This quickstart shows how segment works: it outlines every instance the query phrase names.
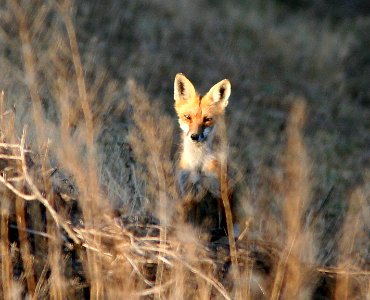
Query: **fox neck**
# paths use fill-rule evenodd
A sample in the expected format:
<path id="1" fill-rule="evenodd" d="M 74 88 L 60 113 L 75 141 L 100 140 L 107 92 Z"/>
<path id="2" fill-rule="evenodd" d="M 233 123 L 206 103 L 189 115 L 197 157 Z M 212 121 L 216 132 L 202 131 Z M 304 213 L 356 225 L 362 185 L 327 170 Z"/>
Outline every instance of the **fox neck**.
<path id="1" fill-rule="evenodd" d="M 213 160 L 218 159 L 218 150 L 217 144 L 218 136 L 216 131 L 217 127 L 213 127 L 212 131 L 204 142 L 196 142 L 192 141 L 190 137 L 185 133 L 183 133 L 183 147 L 180 164 L 183 169 L 198 171 L 202 171 L 208 163 Z"/>

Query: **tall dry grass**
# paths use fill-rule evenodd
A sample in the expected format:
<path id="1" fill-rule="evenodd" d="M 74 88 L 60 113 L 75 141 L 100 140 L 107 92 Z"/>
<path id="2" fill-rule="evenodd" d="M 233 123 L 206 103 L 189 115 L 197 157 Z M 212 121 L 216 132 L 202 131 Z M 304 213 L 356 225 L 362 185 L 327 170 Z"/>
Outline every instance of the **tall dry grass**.
<path id="1" fill-rule="evenodd" d="M 164 112 L 163 103 L 151 98 L 132 79 L 125 85 L 119 85 L 97 66 L 84 65 L 73 20 L 73 5 L 70 1 L 47 2 L 36 6 L 25 1 L 8 1 L 2 14 L 8 22 L 3 23 L 2 37 L 18 36 L 8 41 L 11 53 L 3 56 L 4 68 L 15 68 L 13 80 L 2 93 L 0 104 L 1 260 L 0 297 L 6 299 L 82 299 L 140 298 L 173 299 L 314 299 L 366 299 L 369 291 L 368 248 L 369 191 L 366 185 L 358 186 L 348 198 L 350 205 L 338 236 L 324 236 L 334 242 L 333 259 L 328 266 L 320 255 L 326 248 L 320 234 L 320 223 L 325 221 L 320 211 L 314 211 L 323 204 L 314 199 L 311 164 L 305 141 L 304 128 L 308 102 L 301 98 L 293 97 L 285 131 L 281 135 L 286 139 L 280 160 L 267 171 L 270 175 L 270 191 L 253 187 L 249 181 L 241 183 L 236 199 L 239 216 L 231 216 L 241 229 L 233 239 L 232 224 L 228 223 L 229 237 L 210 242 L 209 236 L 178 217 L 178 205 L 182 203 L 177 193 L 175 173 L 177 140 L 171 117 Z M 122 114 L 127 120 L 121 131 L 125 138 L 123 148 L 101 149 L 102 138 L 111 119 L 119 118 Z M 109 177 L 109 170 L 121 169 L 120 183 Z M 268 199 L 272 202 L 260 207 L 254 199 Z M 103 165 L 110 154 L 116 159 L 109 165 Z"/>

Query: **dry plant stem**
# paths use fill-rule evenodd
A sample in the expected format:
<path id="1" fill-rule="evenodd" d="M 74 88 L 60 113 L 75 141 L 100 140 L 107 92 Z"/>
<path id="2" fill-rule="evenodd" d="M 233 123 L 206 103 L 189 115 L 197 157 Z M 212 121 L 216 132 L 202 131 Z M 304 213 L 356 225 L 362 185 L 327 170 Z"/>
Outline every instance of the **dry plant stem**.
<path id="1" fill-rule="evenodd" d="M 286 246 L 280 257 L 275 276 L 274 283 L 271 295 L 271 299 L 278 300 L 282 292 L 284 298 L 297 298 L 302 284 L 302 271 L 300 265 L 294 262 L 290 259 L 291 255 L 294 257 L 299 257 L 299 249 L 297 249 L 297 239 L 305 236 L 302 226 L 302 220 L 305 207 L 309 199 L 310 189 L 310 184 L 308 178 L 309 170 L 308 159 L 305 148 L 301 131 L 303 126 L 305 115 L 305 101 L 299 98 L 298 101 L 294 102 L 290 114 L 287 129 L 287 143 L 284 155 L 284 184 L 283 188 L 284 194 L 283 214 L 286 225 Z M 307 252 L 310 246 L 307 243 L 302 245 L 307 247 Z M 283 291 L 283 284 L 285 282 Z"/>
<path id="2" fill-rule="evenodd" d="M 19 34 L 22 45 L 23 63 L 25 74 L 26 79 L 26 83 L 29 89 L 32 101 L 33 117 L 35 124 L 37 132 L 37 138 L 39 146 L 44 136 L 44 120 L 42 110 L 42 104 L 40 96 L 38 92 L 38 88 L 39 86 L 37 80 L 38 76 L 36 68 L 37 64 L 37 61 L 32 48 L 31 35 L 29 31 L 29 26 L 25 11 L 21 4 L 20 4 L 15 0 L 11 0 L 12 7 L 17 20 L 19 24 Z"/>
<path id="3" fill-rule="evenodd" d="M 0 207 L 1 211 L 0 218 L 0 228 L 1 232 L 0 236 L 1 238 L 0 242 L 1 258 L 1 280 L 3 292 L 4 299 L 12 299 L 11 295 L 12 289 L 12 280 L 13 276 L 12 271 L 12 261 L 10 253 L 9 233 L 8 229 L 9 213 L 9 194 L 0 201 Z M 3 192 L 7 194 L 7 191 Z"/>
<path id="4" fill-rule="evenodd" d="M 229 199 L 228 183 L 227 172 L 227 166 L 225 160 L 221 164 L 221 177 L 220 175 L 221 196 L 223 204 L 225 211 L 229 243 L 231 260 L 232 266 L 232 271 L 234 275 L 235 282 L 237 282 L 239 278 L 239 270 L 237 257 L 237 253 L 235 239 L 233 229 L 233 223 L 231 209 Z"/>
<path id="5" fill-rule="evenodd" d="M 0 143 L 0 147 L 7 148 L 15 148 L 19 149 L 19 144 L 12 144 L 4 143 Z M 29 150 L 25 150 L 25 152 L 30 152 Z M 1 128 L 3 128 L 2 126 Z"/>
<path id="6" fill-rule="evenodd" d="M 317 268 L 317 270 L 318 272 L 327 274 L 332 275 L 340 275 L 359 276 L 370 277 L 370 271 L 362 270 L 350 270 L 346 267 L 342 268 Z"/>
<path id="7" fill-rule="evenodd" d="M 284 250 L 279 259 L 279 264 L 278 262 L 277 270 L 275 275 L 273 288 L 272 290 L 270 299 L 273 300 L 278 300 L 280 296 L 286 271 L 287 271 L 288 263 L 294 244 L 297 232 L 296 234 L 295 232 L 291 241 L 285 250 Z"/>
<path id="8" fill-rule="evenodd" d="M 65 291 L 64 286 L 65 279 L 61 270 L 63 263 L 62 259 L 61 246 L 62 246 L 58 232 L 58 228 L 55 226 L 55 222 L 53 218 L 47 213 L 47 234 L 56 238 L 48 239 L 48 259 L 50 267 L 51 275 L 49 281 L 50 290 L 50 294 L 51 298 L 57 300 L 61 300 L 66 299 Z M 47 199 L 51 206 L 55 205 L 54 204 L 54 200 L 52 188 L 49 178 L 47 175 L 48 163 L 48 144 L 47 144 L 41 167 L 43 176 L 44 189 L 47 196 Z"/>
<path id="9" fill-rule="evenodd" d="M 0 94 L 0 128 L 3 128 L 4 110 L 4 96 L 5 94 L 3 90 L 2 90 Z M 2 144 L 4 143 L 0 143 L 0 145 Z"/>
<path id="10" fill-rule="evenodd" d="M 79 98 L 85 119 L 86 129 L 86 144 L 88 151 L 88 164 L 87 168 L 88 184 L 92 192 L 88 193 L 87 198 L 95 198 L 90 200 L 88 205 L 83 205 L 83 212 L 86 219 L 94 225 L 94 218 L 93 214 L 99 209 L 96 206 L 98 192 L 98 182 L 96 174 L 97 166 L 95 159 L 96 158 L 96 154 L 94 142 L 94 130 L 93 117 L 87 94 L 86 86 L 81 59 L 78 47 L 76 32 L 70 15 L 72 4 L 70 0 L 65 0 L 61 6 L 61 11 L 68 35 L 74 67 L 76 74 L 77 83 L 79 94 Z M 94 251 L 88 260 L 89 264 L 89 268 L 92 273 L 92 297 L 98 299 L 103 297 L 103 284 L 101 280 L 102 276 L 101 269 L 101 265 L 98 257 L 96 257 Z M 101 241 L 98 240 L 95 242 L 99 243 Z"/>
<path id="11" fill-rule="evenodd" d="M 164 247 L 166 245 L 167 235 L 167 218 L 165 209 L 167 201 L 165 190 L 166 192 L 165 185 L 165 179 L 163 175 L 163 171 L 160 164 L 158 167 L 157 162 L 161 161 L 157 157 L 153 157 L 153 162 L 155 165 L 157 174 L 158 182 L 160 188 L 159 189 L 160 221 L 166 223 L 160 229 L 160 247 Z M 162 279 L 163 275 L 164 265 L 162 260 L 158 260 L 155 286 L 160 287 L 162 283 Z M 161 299 L 161 289 L 155 297 L 157 299 Z"/>
<path id="12" fill-rule="evenodd" d="M 39 10 L 37 15 L 33 23 L 28 20 L 24 9 L 18 1 L 12 0 L 11 3 L 14 13 L 19 24 L 19 34 L 22 46 L 23 61 L 23 65 L 26 79 L 26 83 L 30 92 L 32 102 L 33 118 L 37 134 L 36 133 L 37 144 L 40 146 L 45 135 L 44 119 L 41 98 L 38 91 L 39 89 L 37 64 L 38 62 L 32 46 L 32 35 L 30 31 L 32 25 L 36 26 L 41 23 L 37 17 L 43 18 L 46 12 L 45 10 Z M 26 162 L 24 155 L 24 135 L 23 137 L 23 143 L 21 146 L 22 164 L 22 168 L 26 182 L 31 187 L 34 197 L 40 201 L 47 209 L 57 224 L 65 229 L 70 237 L 76 242 L 80 243 L 75 237 L 73 232 L 65 222 L 63 222 L 46 199 L 42 195 L 32 181 L 27 171 Z M 20 193 L 9 184 L 4 181 L 1 177 L 1 181 L 18 196 L 26 200 L 35 200 L 30 197 Z M 31 290 L 30 293 L 34 291 Z"/>
<path id="13" fill-rule="evenodd" d="M 161 291 L 160 287 L 162 286 L 162 279 L 163 275 L 164 265 L 163 261 L 159 258 L 158 259 L 155 286 L 160 289 L 159 290 L 158 292 L 155 296 L 155 299 L 161 299 Z M 163 243 L 164 245 L 166 243 L 167 231 L 166 227 L 160 229 L 160 243 L 159 247 L 163 247 Z"/>
<path id="14" fill-rule="evenodd" d="M 0 203 L 0 252 L 1 280 L 0 289 L 2 286 L 2 293 L 0 290 L 0 294 L 6 299 L 11 299 L 12 286 L 13 280 L 13 275 L 12 258 L 10 253 L 9 230 L 9 212 L 10 200 L 11 196 L 8 190 L 2 190 L 0 194 L 1 198 Z M 3 130 L 4 122 L 3 113 L 4 97 L 4 93 L 2 90 L 0 97 L 0 120 L 1 130 Z M 10 128 L 12 128 L 13 122 L 10 122 Z M 5 131 L 5 135 L 9 132 Z M 0 176 L 2 178 L 4 176 Z"/>
<path id="15" fill-rule="evenodd" d="M 245 227 L 241 233 L 238 238 L 238 242 L 239 241 L 243 240 L 244 236 L 245 238 L 247 234 L 250 227 L 251 221 L 252 221 L 250 217 L 245 223 Z"/>
<path id="16" fill-rule="evenodd" d="M 14 144 L 0 143 L 0 147 L 5 148 L 19 148 L 19 145 L 18 144 Z M 3 128 L 2 126 L 1 128 Z"/>
<path id="17" fill-rule="evenodd" d="M 0 159 L 4 159 L 15 160 L 20 160 L 20 157 L 11 155 L 1 154 L 0 155 Z"/>
<path id="18" fill-rule="evenodd" d="M 221 197 L 225 211 L 228 236 L 230 251 L 231 260 L 232 266 L 232 272 L 234 281 L 238 286 L 236 292 L 236 299 L 239 299 L 241 297 L 238 282 L 240 278 L 238 262 L 237 257 L 237 252 L 235 239 L 233 227 L 233 221 L 230 203 L 229 196 L 228 176 L 227 155 L 227 151 L 226 130 L 224 120 L 222 120 L 221 124 L 221 133 L 223 137 L 223 142 L 221 146 L 223 149 L 224 155 L 221 159 L 220 172 L 220 181 Z"/>
<path id="19" fill-rule="evenodd" d="M 146 289 L 142 291 L 136 292 L 131 293 L 132 296 L 140 296 L 140 297 L 153 295 L 160 295 L 162 291 L 164 291 L 174 283 L 174 280 L 169 280 L 169 281 L 163 284 L 160 285 L 162 286 L 157 286 Z"/>
<path id="20" fill-rule="evenodd" d="M 66 299 L 64 283 L 65 279 L 63 275 L 63 262 L 62 260 L 63 256 L 61 252 L 61 243 L 58 237 L 58 230 L 55 224 L 53 219 L 49 216 L 47 219 L 47 230 L 48 234 L 55 236 L 56 238 L 48 240 L 49 247 L 48 248 L 48 259 L 51 271 L 51 275 L 49 281 L 50 289 L 50 293 L 51 299 L 60 300 Z"/>
<path id="21" fill-rule="evenodd" d="M 344 225 L 342 229 L 343 236 L 339 242 L 339 264 L 343 265 L 343 267 L 346 272 L 342 274 L 337 274 L 335 292 L 335 299 L 350 299 L 354 296 L 351 293 L 351 280 L 350 275 L 348 271 L 350 265 L 355 265 L 351 253 L 353 253 L 353 249 L 355 244 L 356 239 L 361 231 L 360 226 L 361 228 L 360 220 L 359 211 L 361 211 L 360 207 L 363 209 L 367 209 L 366 206 L 367 204 L 361 192 L 360 188 L 358 188 L 350 195 L 350 201 L 348 210 Z"/>
<path id="22" fill-rule="evenodd" d="M 63 17 L 64 22 L 66 27 L 71 49 L 72 58 L 76 74 L 78 88 L 80 100 L 86 124 L 86 140 L 88 148 L 91 151 L 94 147 L 94 136 L 93 117 L 87 95 L 87 91 L 86 86 L 81 59 L 78 47 L 77 38 L 75 30 L 70 14 L 72 4 L 70 0 L 65 0 L 61 6 L 61 10 Z"/>
<path id="23" fill-rule="evenodd" d="M 232 299 L 222 285 L 222 284 L 215 280 L 211 278 L 199 270 L 195 268 L 186 262 L 182 262 L 184 265 L 185 266 L 192 271 L 192 272 L 200 277 L 217 289 L 220 293 L 225 299 Z"/>
<path id="24" fill-rule="evenodd" d="M 132 258 L 128 255 L 123 255 L 124 258 L 129 262 L 132 267 L 134 272 L 138 275 L 140 279 L 148 285 L 148 286 L 153 287 L 153 286 L 152 282 L 151 282 L 145 278 L 145 277 L 140 271 L 140 269 L 136 262 L 135 262 L 133 258 Z"/>
<path id="25" fill-rule="evenodd" d="M 185 279 L 186 275 L 184 266 L 180 263 L 177 263 L 173 269 L 172 271 L 173 277 L 175 281 L 173 289 L 171 290 L 171 294 L 170 299 L 174 299 L 183 300 L 184 298 L 186 288 L 185 285 Z"/>
<path id="26" fill-rule="evenodd" d="M 33 262 L 30 250 L 30 244 L 28 240 L 27 231 L 27 227 L 25 211 L 25 200 L 17 196 L 16 199 L 16 219 L 19 239 L 21 256 L 22 257 L 23 265 L 25 271 L 25 275 L 27 284 L 27 292 L 32 298 L 34 294 L 36 286 L 34 271 L 33 266 Z"/>
<path id="27" fill-rule="evenodd" d="M 34 195 L 45 207 L 53 218 L 57 225 L 63 228 L 67 233 L 70 237 L 76 244 L 80 244 L 80 242 L 73 231 L 67 223 L 61 219 L 59 215 L 49 203 L 48 201 L 41 193 L 34 183 L 32 179 L 28 173 L 27 166 L 24 149 L 26 133 L 26 128 L 24 128 L 21 140 L 20 150 L 21 154 L 22 162 L 22 168 L 23 174 L 28 185 L 31 189 Z"/>
<path id="28" fill-rule="evenodd" d="M 19 192 L 13 185 L 8 182 L 7 181 L 1 174 L 0 177 L 0 182 L 2 183 L 10 190 L 16 195 L 21 198 L 27 201 L 37 200 L 36 199 L 38 198 L 34 195 L 30 195 Z"/>
<path id="29" fill-rule="evenodd" d="M 238 275 L 240 276 L 240 285 L 241 295 L 243 295 L 244 299 L 248 299 L 247 300 L 251 299 L 251 283 L 253 279 L 253 275 L 251 270 L 253 269 L 253 262 L 250 258 L 249 249 L 247 248 L 246 250 L 245 257 L 247 265 L 250 265 L 250 267 L 245 268 L 242 274 Z M 245 223 L 245 227 L 241 234 L 239 236 L 237 241 L 241 241 L 246 236 L 250 226 L 251 220 L 252 219 L 248 219 Z M 263 295 L 265 295 L 265 291 L 257 281 L 257 285 L 258 285 Z"/>
<path id="30" fill-rule="evenodd" d="M 45 284 L 46 286 L 47 274 L 49 270 L 49 265 L 47 262 L 44 266 L 40 276 L 39 276 L 36 287 L 34 297 L 34 299 L 39 299 L 40 297 L 41 291 L 44 286 Z"/>

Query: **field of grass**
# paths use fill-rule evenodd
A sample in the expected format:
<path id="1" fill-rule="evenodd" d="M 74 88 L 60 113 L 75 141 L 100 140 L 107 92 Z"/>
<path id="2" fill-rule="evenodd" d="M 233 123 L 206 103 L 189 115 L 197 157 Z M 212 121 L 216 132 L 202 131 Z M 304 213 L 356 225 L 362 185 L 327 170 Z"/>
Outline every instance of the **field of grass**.
<path id="1" fill-rule="evenodd" d="M 210 1 L 161 0 L 53 1 L 0 0 L 0 291 L 0 299 L 339 299 L 368 299 L 370 291 L 369 243 L 370 197 L 370 40 L 370 18 L 365 1 L 359 1 L 346 13 L 344 0 L 331 15 L 331 3 L 323 13 L 321 5 L 332 1 L 314 1 L 317 5 L 296 6 L 297 1 Z M 178 217 L 178 208 L 181 202 L 176 186 L 176 162 L 181 141 L 174 109 L 173 80 L 178 72 L 184 73 L 203 94 L 215 83 L 225 78 L 231 81 L 232 91 L 227 113 L 228 164 L 236 170 L 234 202 L 235 241 L 222 235 L 209 237 L 209 229 L 195 227 Z"/>

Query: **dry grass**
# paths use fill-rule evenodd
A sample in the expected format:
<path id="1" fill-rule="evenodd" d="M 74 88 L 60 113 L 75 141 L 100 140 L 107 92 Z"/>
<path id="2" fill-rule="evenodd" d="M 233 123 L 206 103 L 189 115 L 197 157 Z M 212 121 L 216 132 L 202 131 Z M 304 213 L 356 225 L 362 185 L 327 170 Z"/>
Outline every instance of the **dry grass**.
<path id="1" fill-rule="evenodd" d="M 44 3 L 10 0 L 0 9 L 0 87 L 3 91 L 0 97 L 0 235 L 1 265 L 0 298 L 65 299 L 93 298 L 166 299 L 366 299 L 369 294 L 369 239 L 370 199 L 368 162 L 369 122 L 368 107 L 359 105 L 345 90 L 343 60 L 357 41 L 345 25 L 333 29 L 326 21 L 318 24 L 303 15 L 282 17 L 285 12 L 275 5 L 262 7 L 257 3 L 208 6 L 206 1 L 187 5 L 180 1 L 127 2 L 124 11 L 120 1 L 73 4 L 69 1 L 48 1 Z M 175 173 L 178 133 L 171 109 L 173 75 L 180 71 L 190 74 L 204 86 L 226 76 L 231 79 L 233 90 L 228 119 L 229 158 L 223 162 L 223 171 L 230 164 L 237 167 L 238 188 L 235 193 L 236 214 L 231 216 L 231 208 L 226 211 L 230 236 L 213 238 L 179 218 L 180 198 L 177 193 Z M 225 208 L 229 206 L 226 172 L 222 172 L 221 192 Z M 239 228 L 234 238 L 231 219 Z"/>

